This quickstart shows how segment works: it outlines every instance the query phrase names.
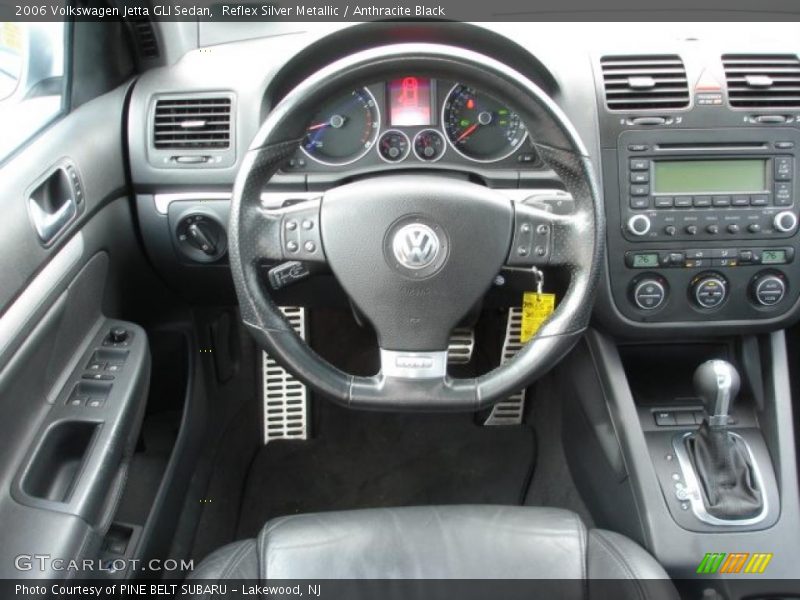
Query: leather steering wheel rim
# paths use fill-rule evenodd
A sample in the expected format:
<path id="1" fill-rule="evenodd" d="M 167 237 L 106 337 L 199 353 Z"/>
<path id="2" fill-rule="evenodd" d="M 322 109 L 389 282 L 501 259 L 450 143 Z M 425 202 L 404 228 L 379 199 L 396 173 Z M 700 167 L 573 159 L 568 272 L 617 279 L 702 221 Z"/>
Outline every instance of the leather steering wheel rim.
<path id="1" fill-rule="evenodd" d="M 397 44 L 375 48 L 346 57 L 317 72 L 295 88 L 271 112 L 251 144 L 237 176 L 232 199 L 229 226 L 230 263 L 243 321 L 259 345 L 311 388 L 344 406 L 396 410 L 480 410 L 532 383 L 563 357 L 575 344 L 588 324 L 601 268 L 605 224 L 599 192 L 589 157 L 576 131 L 559 107 L 534 83 L 496 60 L 459 48 L 430 44 Z M 309 117 L 326 97 L 392 76 L 399 72 L 449 79 L 489 91 L 519 114 L 539 155 L 558 175 L 574 201 L 574 212 L 566 218 L 516 204 L 513 208 L 515 226 L 523 218 L 550 226 L 546 260 L 535 264 L 561 266 L 568 271 L 570 283 L 555 312 L 513 359 L 475 379 L 454 379 L 447 376 L 419 379 L 382 372 L 372 377 L 358 377 L 340 371 L 316 354 L 293 330 L 267 292 L 259 274 L 259 263 L 266 258 L 286 259 L 284 223 L 288 210 L 298 215 L 320 215 L 320 202 L 286 210 L 269 210 L 261 206 L 260 197 L 265 184 L 301 144 Z"/>

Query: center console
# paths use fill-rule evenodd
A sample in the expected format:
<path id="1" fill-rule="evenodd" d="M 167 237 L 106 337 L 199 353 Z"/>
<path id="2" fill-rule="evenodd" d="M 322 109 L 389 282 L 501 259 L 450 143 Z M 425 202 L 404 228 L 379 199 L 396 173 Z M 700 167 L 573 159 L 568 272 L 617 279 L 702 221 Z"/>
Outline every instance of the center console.
<path id="1" fill-rule="evenodd" d="M 786 314 L 797 302 L 800 290 L 795 260 L 798 219 L 798 182 L 795 176 L 800 132 L 789 128 L 731 128 L 708 131 L 700 129 L 646 130 L 624 131 L 619 137 L 616 150 L 617 182 L 606 181 L 606 190 L 619 192 L 607 197 L 610 290 L 617 310 L 630 321 L 641 323 L 772 321 Z"/>

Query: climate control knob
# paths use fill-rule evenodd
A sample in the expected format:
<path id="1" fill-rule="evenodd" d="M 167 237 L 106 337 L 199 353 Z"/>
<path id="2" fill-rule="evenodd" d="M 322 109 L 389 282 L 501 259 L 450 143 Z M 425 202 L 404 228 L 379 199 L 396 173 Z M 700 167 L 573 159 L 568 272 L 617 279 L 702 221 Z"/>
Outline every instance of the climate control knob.
<path id="1" fill-rule="evenodd" d="M 648 216 L 641 214 L 631 216 L 627 223 L 627 228 L 630 233 L 637 236 L 645 236 L 650 230 L 651 226 L 651 222 Z"/>
<path id="2" fill-rule="evenodd" d="M 712 273 L 698 275 L 693 281 L 691 287 L 691 296 L 698 307 L 706 309 L 711 309 L 719 307 L 725 300 L 727 295 L 727 282 L 722 276 Z"/>
<path id="3" fill-rule="evenodd" d="M 796 229 L 798 221 L 797 217 L 792 211 L 781 211 L 774 216 L 773 225 L 776 230 L 782 233 L 788 233 L 793 231 Z"/>
<path id="4" fill-rule="evenodd" d="M 658 308 L 663 304 L 666 299 L 667 295 L 666 287 L 662 281 L 654 277 L 647 277 L 635 283 L 632 290 L 632 298 L 637 307 L 643 310 L 653 310 Z"/>
<path id="5" fill-rule="evenodd" d="M 786 284 L 783 278 L 773 273 L 765 273 L 756 277 L 752 284 L 751 289 L 752 296 L 756 303 L 762 306 L 768 307 L 773 306 L 781 302 L 785 296 L 786 292 Z"/>

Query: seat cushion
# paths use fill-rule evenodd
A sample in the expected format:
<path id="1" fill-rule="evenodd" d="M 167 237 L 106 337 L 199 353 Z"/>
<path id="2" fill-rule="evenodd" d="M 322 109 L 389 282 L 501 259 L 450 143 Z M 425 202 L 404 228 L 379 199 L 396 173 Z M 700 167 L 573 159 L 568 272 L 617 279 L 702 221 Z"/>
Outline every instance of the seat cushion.
<path id="1" fill-rule="evenodd" d="M 279 518 L 268 522 L 257 539 L 237 542 L 218 550 L 201 563 L 191 576 L 195 579 L 545 579 L 572 580 L 572 590 L 565 597 L 588 597 L 591 591 L 582 581 L 588 578 L 628 582 L 613 591 L 617 597 L 642 598 L 652 596 L 638 585 L 637 580 L 669 579 L 662 567 L 636 543 L 614 532 L 587 529 L 575 513 L 552 508 L 493 506 L 447 506 L 363 510 L 309 514 Z M 676 597 L 671 584 L 657 587 L 670 592 L 664 597 Z"/>

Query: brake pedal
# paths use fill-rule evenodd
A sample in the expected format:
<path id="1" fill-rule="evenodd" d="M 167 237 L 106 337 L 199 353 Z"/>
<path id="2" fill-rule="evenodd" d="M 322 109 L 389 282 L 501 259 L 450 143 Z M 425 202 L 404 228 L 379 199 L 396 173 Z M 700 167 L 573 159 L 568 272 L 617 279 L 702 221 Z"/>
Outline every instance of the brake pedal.
<path id="1" fill-rule="evenodd" d="M 518 425 L 522 423 L 525 404 L 525 388 L 495 404 L 484 425 L 488 426 L 509 425 Z M 502 350 L 501 364 L 506 362 L 515 356 L 524 346 L 520 341 L 520 337 L 522 329 L 522 308 L 518 307 L 509 308 L 505 337 Z"/>
<path id="2" fill-rule="evenodd" d="M 304 440 L 308 439 L 308 418 L 310 410 L 308 402 L 308 390 L 304 385 L 271 358 L 266 352 L 262 352 L 264 427 L 264 444 L 279 439 L 295 439 Z M 279 307 L 294 330 L 303 340 L 307 340 L 306 319 L 306 309 L 301 307 Z"/>
<path id="3" fill-rule="evenodd" d="M 463 328 L 455 328 L 451 334 L 448 347 L 448 364 L 465 364 L 470 362 L 473 352 L 475 344 L 475 338 L 473 329 Z"/>

